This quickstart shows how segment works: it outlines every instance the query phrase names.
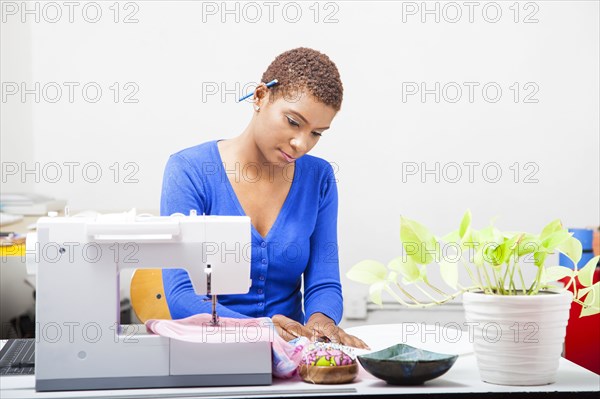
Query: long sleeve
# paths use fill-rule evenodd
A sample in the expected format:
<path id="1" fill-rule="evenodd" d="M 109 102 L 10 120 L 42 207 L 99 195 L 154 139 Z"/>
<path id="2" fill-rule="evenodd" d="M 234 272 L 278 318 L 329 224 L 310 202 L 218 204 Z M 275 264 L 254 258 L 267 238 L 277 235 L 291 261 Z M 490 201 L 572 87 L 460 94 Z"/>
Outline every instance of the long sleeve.
<path id="1" fill-rule="evenodd" d="M 304 294 L 305 322 L 314 313 L 320 312 L 329 317 L 337 323 L 341 321 L 343 310 L 343 303 L 340 279 L 337 237 L 338 198 L 336 183 L 332 168 L 328 165 L 326 176 L 322 183 L 319 207 L 315 228 L 310 238 L 310 252 L 309 261 L 304 276 Z"/>
<path id="2" fill-rule="evenodd" d="M 195 169 L 181 156 L 174 154 L 169 158 L 164 172 L 161 198 L 160 215 L 165 216 L 177 213 L 189 214 L 190 210 L 195 209 L 199 215 L 207 212 L 207 200 L 203 184 L 202 177 L 197 174 Z M 197 295 L 194 290 L 192 284 L 186 271 L 181 269 L 163 269 L 163 284 L 167 301 L 172 318 L 178 319 L 201 313 L 211 313 L 212 305 L 208 297 L 204 295 Z M 218 303 L 217 311 L 220 316 L 234 318 L 247 318 L 243 314 L 236 312 Z"/>
<path id="3" fill-rule="evenodd" d="M 186 160 L 174 153 L 169 159 L 165 168 L 161 196 L 160 212 L 161 216 L 168 216 L 174 213 L 181 213 L 188 215 L 192 209 L 195 209 L 200 216 L 205 212 L 206 195 L 205 197 L 201 176 L 194 176 L 194 170 Z"/>

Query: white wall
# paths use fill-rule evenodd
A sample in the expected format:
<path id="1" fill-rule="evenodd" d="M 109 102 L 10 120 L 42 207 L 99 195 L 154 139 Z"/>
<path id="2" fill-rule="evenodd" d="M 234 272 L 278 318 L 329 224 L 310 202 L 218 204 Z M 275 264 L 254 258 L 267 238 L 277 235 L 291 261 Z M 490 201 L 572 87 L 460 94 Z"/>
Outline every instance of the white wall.
<path id="1" fill-rule="evenodd" d="M 0 81 L 2 82 L 0 100 L 0 158 L 2 163 L 1 192 L 30 192 L 36 189 L 34 179 L 22 179 L 7 175 L 13 166 L 20 168 L 20 163 L 34 164 L 33 107 L 33 102 L 10 101 L 3 96 L 6 90 L 3 82 L 32 82 L 32 24 L 11 23 L 5 22 L 0 23 Z"/>
<path id="2" fill-rule="evenodd" d="M 50 24 L 56 10 L 40 7 L 40 22 L 3 11 L 2 50 L 2 83 L 27 81 L 27 88 L 54 82 L 63 87 L 62 99 L 55 103 L 47 101 L 56 95 L 50 88 L 37 104 L 29 94 L 23 103 L 17 94 L 2 101 L 2 161 L 38 162 L 41 181 L 33 185 L 34 176 L 4 176 L 6 189 L 44 193 L 69 199 L 72 209 L 124 210 L 133 207 L 158 210 L 163 167 L 170 153 L 210 139 L 232 137 L 242 132 L 251 115 L 250 104 L 237 104 L 234 94 L 208 96 L 203 100 L 203 87 L 212 83 L 232 89 L 258 80 L 271 60 L 284 50 L 305 45 L 327 53 L 339 66 L 345 89 L 344 107 L 313 153 L 337 164 L 340 198 L 340 250 L 343 271 L 364 257 L 387 261 L 399 252 L 398 230 L 400 213 L 423 222 L 439 234 L 455 227 L 466 207 L 473 211 L 476 226 L 481 227 L 496 215 L 499 228 L 539 230 L 547 221 L 560 217 L 567 226 L 599 225 L 599 3 L 587 1 L 541 1 L 520 4 L 517 24 L 512 2 L 479 2 L 469 23 L 469 8 L 462 3 L 427 2 L 428 9 L 440 8 L 440 22 L 432 15 L 411 14 L 422 2 L 322 2 L 317 24 L 311 2 L 298 3 L 303 16 L 294 24 L 294 7 L 283 16 L 284 3 L 277 3 L 271 24 L 267 4 L 256 2 L 263 14 L 260 22 L 252 23 L 256 11 L 241 3 L 229 3 L 230 10 L 238 6 L 240 21 L 235 23 L 236 13 L 224 15 L 222 2 L 208 3 L 208 9 L 220 9 L 212 16 L 197 2 L 139 1 L 121 4 L 118 24 L 111 2 L 99 2 L 103 15 L 96 24 L 85 21 L 82 11 L 86 3 L 78 4 L 70 24 L 67 7 L 62 6 L 62 19 Z M 403 98 L 403 89 L 425 81 L 428 88 L 456 81 L 464 90 L 458 103 L 446 101 L 456 94 L 451 90 L 436 104 L 433 95 Z M 452 161 L 462 166 L 463 179 L 455 183 L 429 175 L 401 176 L 413 162 L 431 169 L 439 161 L 441 169 Z M 97 104 L 85 101 L 81 87 L 93 81 L 104 91 Z M 490 82 L 500 86 L 503 94 L 496 104 L 483 99 L 481 87 Z M 98 183 L 88 183 L 82 176 L 82 165 L 99 164 L 103 175 Z M 111 84 L 118 82 L 122 96 L 137 86 L 136 103 L 114 102 Z M 482 176 L 482 166 L 496 162 L 503 174 L 497 183 L 488 182 L 496 173 Z M 65 162 L 80 162 L 70 183 Z M 51 161 L 62 165 L 62 178 L 52 184 L 55 173 Z M 480 162 L 470 183 L 466 162 Z M 72 104 L 64 82 L 77 82 Z M 479 84 L 470 103 L 466 81 Z M 536 88 L 535 103 L 524 103 L 524 96 Z M 511 166 L 517 161 L 521 167 L 517 183 Z M 503 12 L 497 23 L 485 21 L 494 19 L 496 5 Z M 521 97 L 515 102 L 513 82 L 518 82 Z M 459 6 L 463 17 L 454 24 L 455 5 Z M 138 23 L 122 23 L 123 18 L 131 13 Z M 95 18 L 95 8 L 87 6 L 86 18 Z M 119 162 L 120 175 L 115 179 L 113 163 Z M 523 182 L 530 171 L 538 182 Z M 335 23 L 322 22 L 333 11 Z M 124 183 L 130 171 L 137 182 Z M 538 23 L 524 23 L 526 15 Z M 452 179 L 456 170 L 446 169 Z M 87 179 L 95 178 L 91 168 Z"/>

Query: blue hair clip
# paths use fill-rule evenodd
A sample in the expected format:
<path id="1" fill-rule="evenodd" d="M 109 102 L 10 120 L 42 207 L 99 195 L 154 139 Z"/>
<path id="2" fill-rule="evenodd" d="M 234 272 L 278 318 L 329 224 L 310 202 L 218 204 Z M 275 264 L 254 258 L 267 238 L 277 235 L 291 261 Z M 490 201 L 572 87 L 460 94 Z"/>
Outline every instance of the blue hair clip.
<path id="1" fill-rule="evenodd" d="M 275 79 L 266 84 L 267 89 L 272 87 L 278 83 L 277 79 Z M 254 91 L 239 99 L 238 102 L 240 102 L 254 95 Z"/>

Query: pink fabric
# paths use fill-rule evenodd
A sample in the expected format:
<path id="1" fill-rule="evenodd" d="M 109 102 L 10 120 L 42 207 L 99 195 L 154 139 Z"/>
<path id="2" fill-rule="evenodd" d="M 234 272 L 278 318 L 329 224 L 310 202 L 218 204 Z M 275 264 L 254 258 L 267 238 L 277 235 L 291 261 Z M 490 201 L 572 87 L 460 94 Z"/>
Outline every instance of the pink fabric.
<path id="1" fill-rule="evenodd" d="M 189 342 L 208 343 L 264 342 L 273 342 L 277 334 L 269 318 L 242 319 L 226 318 L 220 318 L 218 327 L 211 325 L 211 315 L 207 314 L 197 314 L 184 319 L 174 320 L 167 320 L 151 319 L 146 322 L 147 330 L 156 334 L 167 337 Z"/>
<path id="2" fill-rule="evenodd" d="M 238 343 L 271 342 L 273 359 L 272 366 L 273 376 L 281 378 L 289 378 L 294 375 L 301 361 L 304 349 L 310 341 L 303 337 L 288 342 L 279 336 L 270 318 L 237 319 L 231 318 L 220 318 L 218 326 L 212 326 L 210 314 L 197 314 L 184 319 L 174 320 L 166 320 L 152 319 L 146 321 L 146 327 L 149 332 L 177 340 L 200 343 Z"/>

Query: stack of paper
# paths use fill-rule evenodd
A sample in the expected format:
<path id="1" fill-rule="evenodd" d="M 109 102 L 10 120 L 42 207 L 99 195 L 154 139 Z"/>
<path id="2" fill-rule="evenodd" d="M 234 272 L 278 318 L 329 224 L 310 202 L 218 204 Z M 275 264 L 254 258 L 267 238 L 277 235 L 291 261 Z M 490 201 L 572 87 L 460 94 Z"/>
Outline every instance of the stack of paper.
<path id="1" fill-rule="evenodd" d="M 52 198 L 36 194 L 30 194 L 4 193 L 0 195 L 0 207 L 2 211 L 9 214 L 28 215 L 45 215 L 50 211 L 58 211 L 64 209 L 67 202 L 66 200 Z"/>

